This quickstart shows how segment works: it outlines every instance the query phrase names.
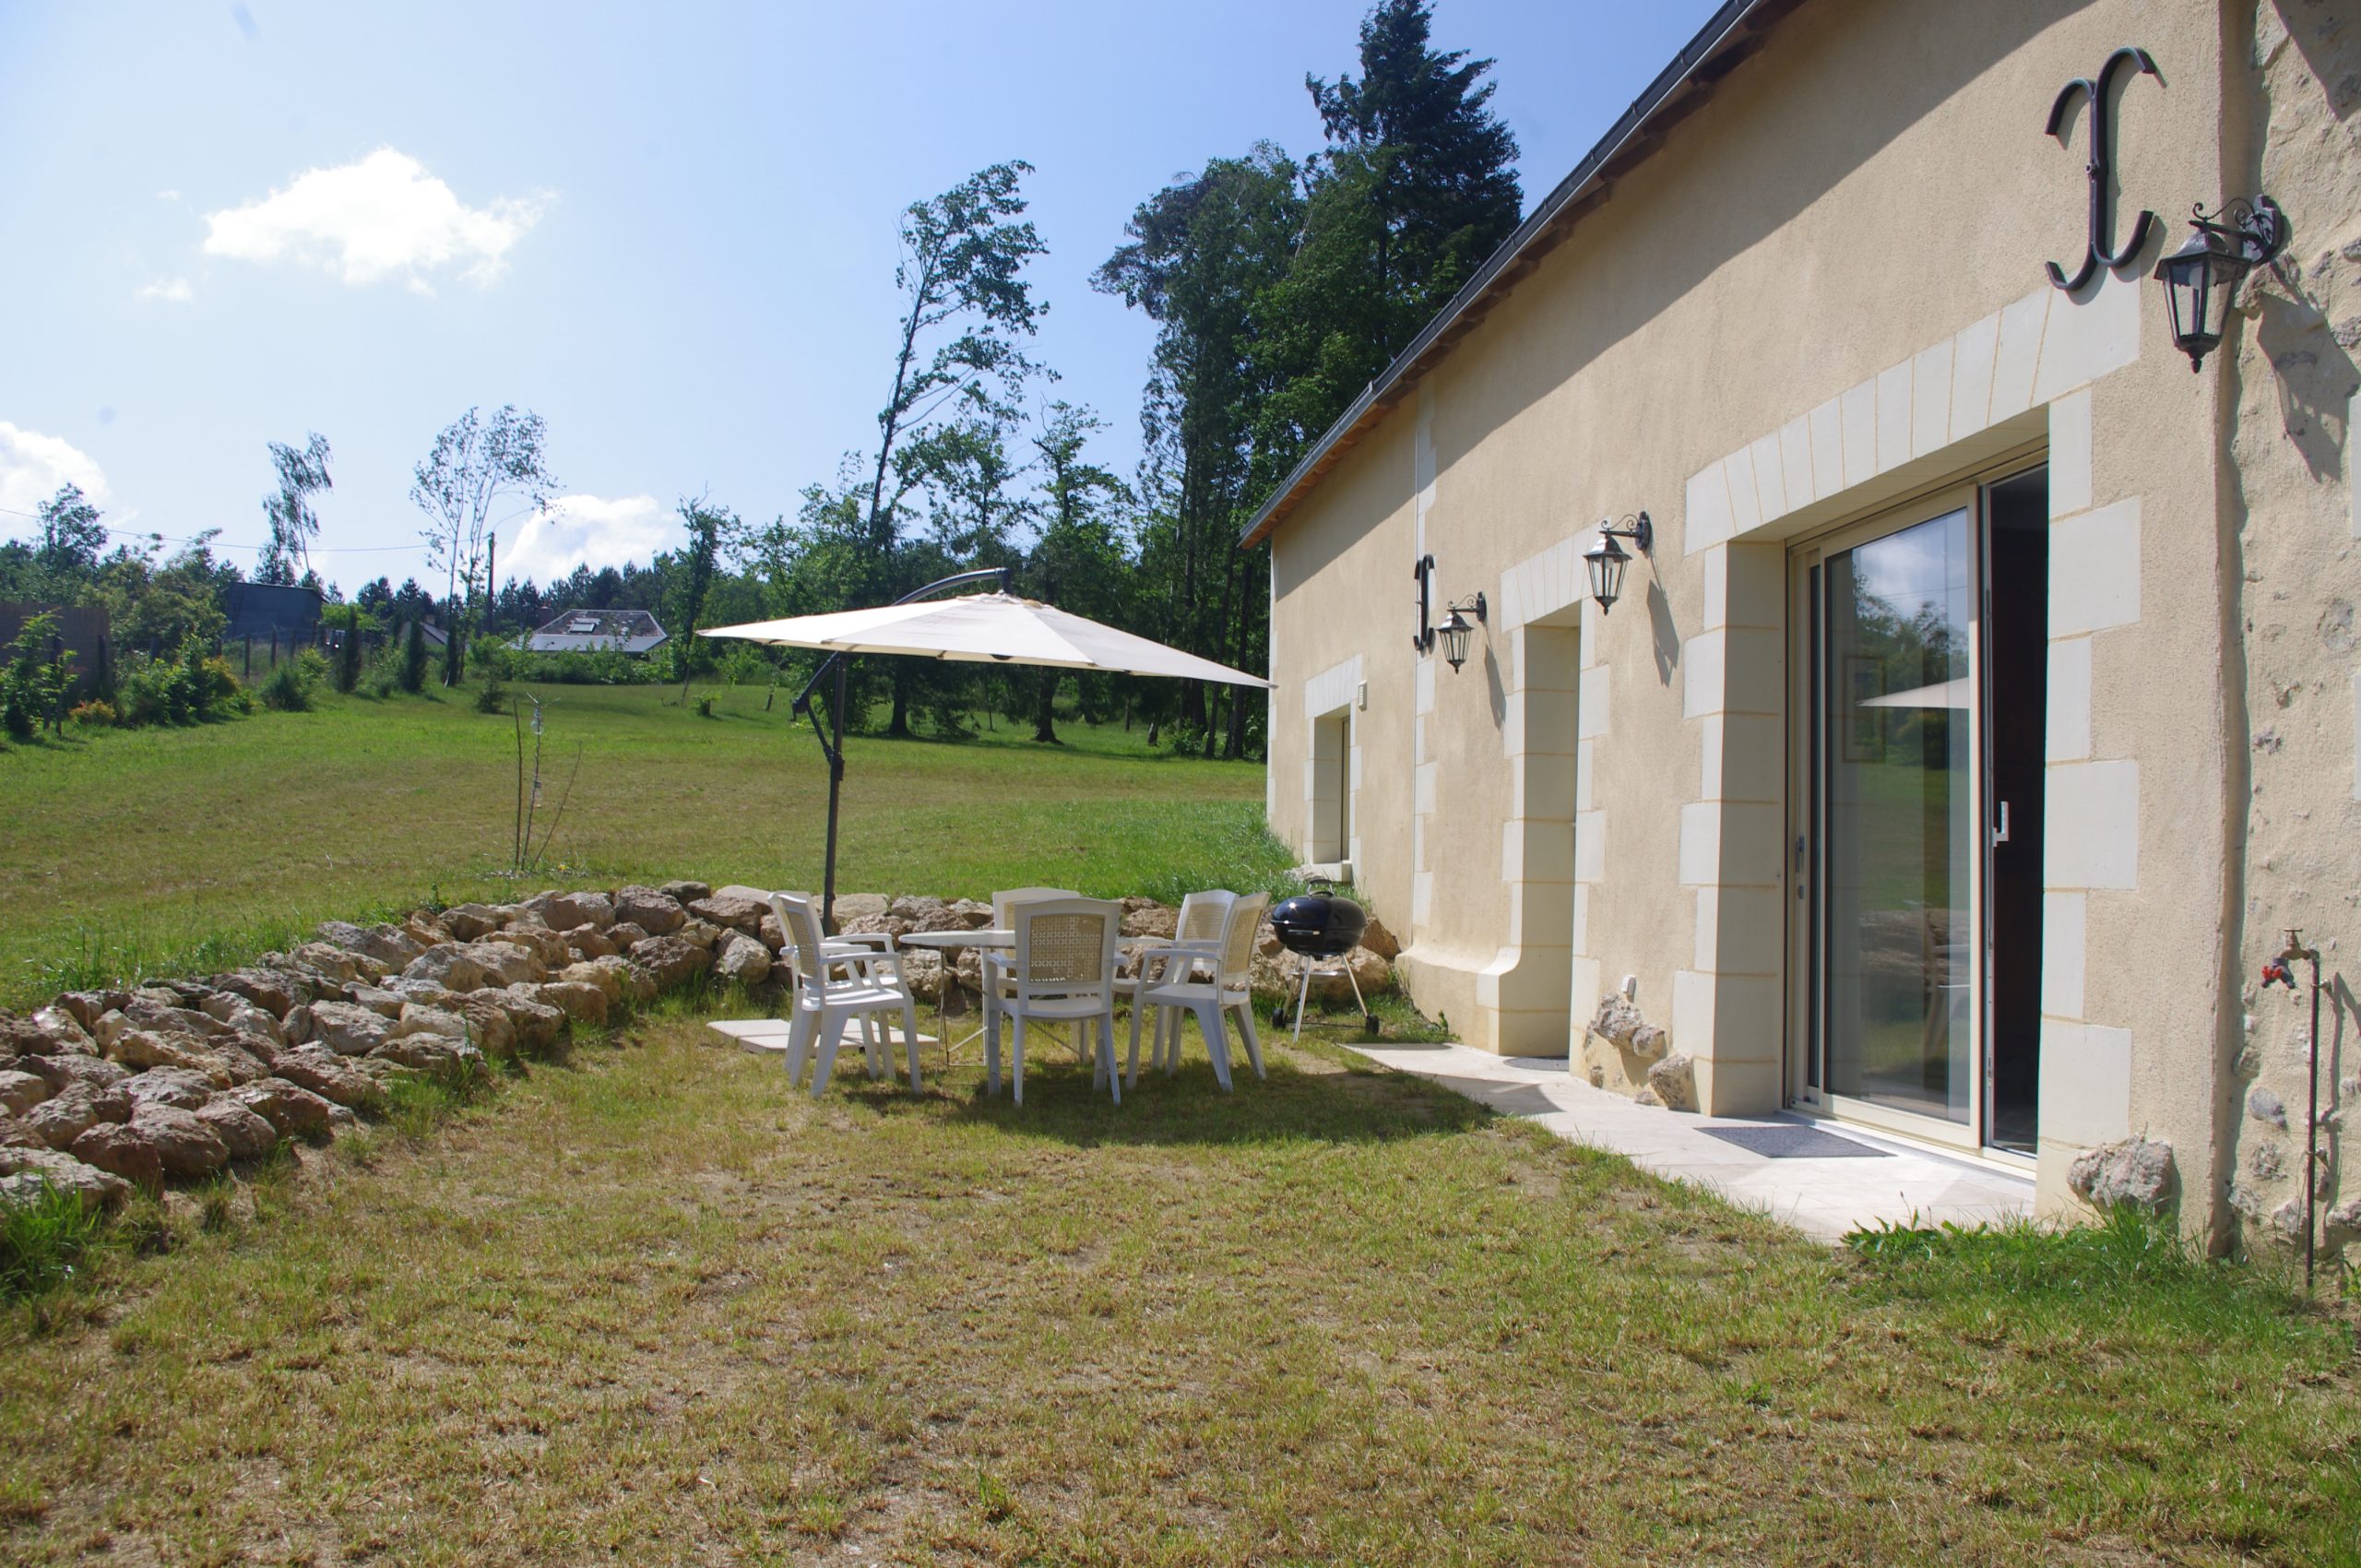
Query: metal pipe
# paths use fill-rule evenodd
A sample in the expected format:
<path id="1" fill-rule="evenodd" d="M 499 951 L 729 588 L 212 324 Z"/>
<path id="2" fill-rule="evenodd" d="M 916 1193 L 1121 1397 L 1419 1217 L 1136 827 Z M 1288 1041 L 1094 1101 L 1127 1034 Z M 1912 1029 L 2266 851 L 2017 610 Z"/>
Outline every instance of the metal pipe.
<path id="1" fill-rule="evenodd" d="M 2296 959 L 2308 960 L 2310 967 L 2310 1028 L 2308 1047 L 2308 1098 L 2304 1193 L 2305 1234 L 2304 1242 L 2306 1289 L 2309 1295 L 2315 1283 L 2319 1154 L 2318 1149 L 2320 1004 L 2323 987 L 2319 950 L 2303 945 L 2299 928 L 2286 930 L 2286 945 L 2279 958 L 2282 965 Z"/>

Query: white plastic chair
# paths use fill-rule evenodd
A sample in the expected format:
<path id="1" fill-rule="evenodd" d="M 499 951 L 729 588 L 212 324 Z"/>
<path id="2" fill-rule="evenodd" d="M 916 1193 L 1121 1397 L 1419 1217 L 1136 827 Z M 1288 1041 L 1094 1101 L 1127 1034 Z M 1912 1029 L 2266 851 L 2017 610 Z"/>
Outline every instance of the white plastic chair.
<path id="1" fill-rule="evenodd" d="M 1231 1089 L 1230 1058 L 1223 1016 L 1234 1013 L 1256 1078 L 1266 1076 L 1254 1022 L 1252 992 L 1252 964 L 1257 933 L 1270 897 L 1264 893 L 1236 899 L 1227 912 L 1218 953 L 1217 972 L 1208 979 L 1194 978 L 1194 963 L 1204 956 L 1201 950 L 1178 944 L 1147 949 L 1142 956 L 1143 977 L 1154 962 L 1168 978 L 1141 984 L 1132 1015 L 1127 1084 L 1136 1085 L 1143 1009 L 1155 1009 L 1159 1040 L 1169 1024 L 1171 1053 L 1177 1062 L 1180 1028 L 1177 1014 L 1183 1007 L 1196 1016 L 1205 1039 L 1217 1082 L 1225 1091 Z"/>
<path id="2" fill-rule="evenodd" d="M 1157 946 L 1143 948 L 1136 975 L 1117 979 L 1117 991 L 1130 1001 L 1136 1017 L 1138 992 L 1143 984 L 1173 982 L 1198 978 L 1211 979 L 1219 961 L 1224 927 L 1238 894 L 1219 889 L 1188 893 L 1177 916 L 1174 936 Z M 1156 1008 L 1149 1063 L 1169 1073 L 1178 1069 L 1180 1030 L 1166 1028 L 1167 1009 Z M 1191 960 L 1180 957 L 1177 949 L 1193 949 L 1201 956 Z"/>
<path id="3" fill-rule="evenodd" d="M 997 1095 L 1001 1082 L 1001 1036 L 1003 1017 L 1014 1020 L 1014 1099 L 1022 1105 L 1027 1027 L 1031 1022 L 1067 1021 L 1081 1030 L 1096 1026 L 1098 1039 L 1092 1087 L 1107 1084 L 1120 1104 L 1121 1086 L 1115 1068 L 1113 1028 L 1115 956 L 1121 918 L 1121 905 L 1109 901 L 1075 897 L 1025 901 L 1011 909 L 1015 945 L 1013 957 L 995 956 L 984 991 L 988 1092 Z"/>
<path id="4" fill-rule="evenodd" d="M 1013 910 L 1018 904 L 1050 899 L 1072 899 L 1083 897 L 1075 890 L 1047 887 L 1028 887 L 994 892 L 991 897 L 993 929 L 1009 931 L 1014 927 Z M 988 991 L 997 988 L 1003 998 L 1009 993 L 1005 975 L 1006 955 L 987 950 L 979 956 L 983 971 L 984 989 Z M 995 979 L 995 971 L 1003 971 Z"/>
<path id="5" fill-rule="evenodd" d="M 847 1025 L 859 1023 L 864 1056 L 872 1079 L 882 1075 L 885 1060 L 875 1016 L 900 1012 L 908 1070 L 913 1093 L 921 1089 L 914 999 L 905 979 L 900 953 L 825 940 L 816 912 L 809 901 L 774 893 L 769 900 L 795 956 L 794 1003 L 786 1063 L 791 1085 L 801 1081 L 807 1058 L 817 1054 L 811 1091 L 815 1099 L 825 1092 Z"/>

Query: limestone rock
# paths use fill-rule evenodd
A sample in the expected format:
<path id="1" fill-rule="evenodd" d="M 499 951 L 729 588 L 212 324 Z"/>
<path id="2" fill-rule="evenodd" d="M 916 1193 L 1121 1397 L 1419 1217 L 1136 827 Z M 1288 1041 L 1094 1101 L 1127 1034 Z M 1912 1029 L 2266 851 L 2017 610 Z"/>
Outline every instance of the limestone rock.
<path id="1" fill-rule="evenodd" d="M 650 935 L 663 935 L 678 930 L 688 917 L 680 901 L 668 893 L 646 886 L 625 886 L 617 893 L 613 906 L 617 922 L 635 924 Z"/>
<path id="2" fill-rule="evenodd" d="M 1122 935 L 1129 937 L 1172 938 L 1177 932 L 1178 910 L 1151 900 L 1125 899 L 1121 929 Z M 1135 903 L 1143 907 L 1134 908 Z"/>
<path id="3" fill-rule="evenodd" d="M 906 980 L 916 998 L 931 1003 L 939 1001 L 942 993 L 943 972 L 943 955 L 927 948 L 909 948 L 903 954 L 903 968 Z"/>
<path id="4" fill-rule="evenodd" d="M 77 1084 L 87 1084 L 101 1089 L 121 1084 L 131 1076 L 130 1069 L 101 1058 L 69 1053 L 47 1057 L 27 1057 L 16 1059 L 15 1069 L 41 1079 L 53 1096 Z"/>
<path id="5" fill-rule="evenodd" d="M 482 985 L 498 987 L 540 981 L 546 976 L 547 967 L 535 954 L 511 943 L 488 940 L 469 945 L 462 951 L 478 966 L 483 976 Z"/>
<path id="6" fill-rule="evenodd" d="M 124 1123 L 100 1123 L 85 1130 L 74 1141 L 68 1152 L 78 1161 L 150 1192 L 160 1190 L 164 1168 L 158 1149 L 145 1133 Z"/>
<path id="7" fill-rule="evenodd" d="M 1619 992 L 1604 994 L 1589 1025 L 1591 1030 L 1619 1046 L 1629 1047 L 1634 1034 L 1646 1021 L 1632 1002 Z"/>
<path id="8" fill-rule="evenodd" d="M 386 1104 L 386 1090 L 374 1079 L 321 1045 L 304 1044 L 281 1052 L 275 1064 L 277 1075 L 330 1101 L 355 1111 L 378 1111 Z"/>
<path id="9" fill-rule="evenodd" d="M 465 944 L 480 939 L 501 928 L 512 911 L 509 908 L 490 906 L 480 903 L 468 903 L 445 909 L 438 918 L 439 922 L 457 943 Z"/>
<path id="10" fill-rule="evenodd" d="M 991 928 L 993 922 L 993 909 L 989 901 L 963 898 L 952 902 L 947 908 L 947 913 L 953 924 L 945 929 L 980 930 Z"/>
<path id="11" fill-rule="evenodd" d="M 693 918 L 685 921 L 674 934 L 674 939 L 690 944 L 710 953 L 721 936 L 723 929 L 701 919 Z"/>
<path id="12" fill-rule="evenodd" d="M 1697 1099 L 1693 1065 L 1687 1054 L 1672 1054 L 1652 1064 L 1647 1073 L 1647 1088 L 1655 1093 L 1662 1103 L 1671 1109 L 1688 1111 L 1696 1109 Z"/>
<path id="13" fill-rule="evenodd" d="M 886 913 L 894 918 L 908 922 L 909 929 L 919 931 L 962 929 L 950 916 L 948 904 L 943 899 L 922 896 L 897 896 L 890 901 Z"/>
<path id="14" fill-rule="evenodd" d="M 715 969 L 723 979 L 748 987 L 758 985 L 768 978 L 772 966 L 771 951 L 759 941 L 733 930 L 717 947 Z"/>
<path id="15" fill-rule="evenodd" d="M 287 956 L 291 967 L 342 984 L 382 979 L 386 971 L 384 966 L 365 956 L 350 952 L 323 942 L 311 942 L 298 946 Z"/>
<path id="16" fill-rule="evenodd" d="M 569 956 L 576 961 L 615 955 L 619 951 L 614 943 L 601 931 L 587 927 L 566 932 L 565 944 Z"/>
<path id="17" fill-rule="evenodd" d="M 218 1087 L 206 1075 L 176 1066 L 160 1066 L 133 1075 L 121 1086 L 134 1102 L 135 1113 L 138 1105 L 161 1104 L 190 1111 L 196 1110 L 214 1098 Z"/>
<path id="18" fill-rule="evenodd" d="M 886 935 L 896 944 L 915 928 L 906 920 L 887 914 L 856 916 L 848 919 L 839 918 L 839 932 L 846 935 Z M 785 946 L 783 942 L 772 945 Z M 844 902 L 839 899 L 839 909 Z"/>
<path id="19" fill-rule="evenodd" d="M 77 1083 L 26 1111 L 21 1120 L 53 1149 L 67 1150 L 86 1130 L 100 1124 L 127 1121 L 131 1113 L 132 1100 L 122 1088 Z"/>
<path id="20" fill-rule="evenodd" d="M 2361 1235 L 2361 1197 L 2356 1197 L 2331 1210 L 2325 1218 L 2330 1228 L 2354 1235 Z"/>
<path id="21" fill-rule="evenodd" d="M 397 1018 L 407 999 L 402 992 L 384 986 L 356 984 L 347 988 L 343 1000 L 389 1019 Z"/>
<path id="22" fill-rule="evenodd" d="M 317 993 L 309 980 L 289 972 L 250 968 L 216 977 L 219 991 L 243 997 L 255 1007 L 277 1018 L 282 1018 L 297 1005 L 308 1003 Z"/>
<path id="23" fill-rule="evenodd" d="M 340 1112 L 349 1118 L 350 1112 L 326 1098 L 288 1079 L 272 1077 L 231 1089 L 224 1098 L 260 1115 L 279 1136 L 315 1139 L 326 1136 Z"/>
<path id="24" fill-rule="evenodd" d="M 2247 1101 L 2248 1115 L 2258 1121 L 2284 1129 L 2288 1126 L 2288 1118 L 2284 1103 L 2276 1094 L 2258 1086 L 2249 1092 Z"/>
<path id="25" fill-rule="evenodd" d="M 418 944 L 421 951 L 454 940 L 453 933 L 427 909 L 413 911 L 402 923 L 401 930 Z"/>
<path id="26" fill-rule="evenodd" d="M 561 980 L 542 983 L 532 988 L 533 999 L 546 1005 L 558 1008 L 574 1021 L 595 1025 L 605 1023 L 610 1005 L 607 992 L 599 984 L 580 980 Z"/>
<path id="27" fill-rule="evenodd" d="M 839 894 L 836 903 L 836 911 L 841 929 L 850 929 L 849 922 L 856 920 L 884 917 L 889 911 L 889 900 L 880 894 Z"/>
<path id="28" fill-rule="evenodd" d="M 512 927 L 484 939 L 484 945 L 498 944 L 513 947 L 527 954 L 542 967 L 543 970 L 564 967 L 572 961 L 572 955 L 563 936 L 544 927 Z"/>
<path id="29" fill-rule="evenodd" d="M 163 1066 L 190 1068 L 226 1087 L 232 1081 L 225 1065 L 198 1040 L 189 1037 L 143 1029 L 130 1029 L 120 1034 L 108 1049 L 108 1058 L 136 1072 Z"/>
<path id="30" fill-rule="evenodd" d="M 1589 1067 L 1587 1075 L 1588 1080 L 1592 1087 L 1604 1089 L 1606 1082 L 1606 1073 L 1603 1065 L 1594 1063 Z"/>
<path id="31" fill-rule="evenodd" d="M 694 979 L 710 966 L 710 953 L 674 936 L 654 936 L 635 944 L 630 950 L 630 959 L 651 976 L 659 990 L 670 991 Z"/>
<path id="32" fill-rule="evenodd" d="M 710 896 L 714 890 L 710 885 L 694 880 L 676 880 L 662 884 L 658 890 L 683 904 Z"/>
<path id="33" fill-rule="evenodd" d="M 567 1028 L 568 1017 L 560 1008 L 541 1002 L 516 987 L 488 995 L 508 1016 L 519 1049 L 528 1051 L 544 1051 L 553 1046 Z"/>
<path id="34" fill-rule="evenodd" d="M 34 1011 L 31 1019 L 34 1028 L 46 1035 L 58 1049 L 48 1054 L 65 1053 L 97 1054 L 98 1047 L 87 1028 L 74 1013 L 53 1004 Z"/>
<path id="35" fill-rule="evenodd" d="M 48 1084 L 41 1077 L 30 1073 L 14 1070 L 0 1070 L 0 1108 L 12 1114 L 23 1112 L 51 1097 Z"/>
<path id="36" fill-rule="evenodd" d="M 369 957 L 389 969 L 398 970 L 426 951 L 426 946 L 399 927 L 386 923 L 366 928 L 349 921 L 325 921 L 315 930 L 320 940 L 346 951 Z"/>
<path id="37" fill-rule="evenodd" d="M 1368 920 L 1360 940 L 1360 944 L 1389 963 L 1399 957 L 1400 946 L 1398 940 L 1380 920 L 1371 914 Z"/>
<path id="38" fill-rule="evenodd" d="M 30 1019 L 0 1016 L 0 1056 L 35 1057 L 60 1054 L 87 1054 L 88 1045 L 79 1046 L 42 1028 Z M 77 1029 L 80 1039 L 87 1042 L 89 1037 Z"/>
<path id="39" fill-rule="evenodd" d="M 484 970 L 472 956 L 473 950 L 469 944 L 457 943 L 430 950 L 404 968 L 402 978 L 411 980 L 431 982 L 455 992 L 473 992 L 486 983 Z"/>
<path id="40" fill-rule="evenodd" d="M 0 1147 L 0 1205 L 30 1201 L 44 1186 L 78 1196 L 86 1213 L 112 1211 L 121 1206 L 132 1189 L 123 1179 L 61 1152 L 45 1148 Z"/>
<path id="41" fill-rule="evenodd" d="M 1654 1088 L 1643 1087 L 1633 1097 L 1633 1103 L 1639 1106 L 1654 1108 L 1662 1108 L 1665 1102 Z"/>
<path id="42" fill-rule="evenodd" d="M 453 1000 L 447 1008 L 438 1010 L 455 1013 L 465 1021 L 467 1034 L 488 1057 L 505 1058 L 514 1055 L 517 1047 L 517 1032 L 508 1012 L 488 995 L 471 994 Z"/>
<path id="43" fill-rule="evenodd" d="M 766 901 L 734 892 L 714 894 L 690 902 L 687 907 L 691 915 L 713 925 L 740 932 L 759 941 L 763 918 L 769 912 Z"/>
<path id="44" fill-rule="evenodd" d="M 2072 1161 L 2067 1173 L 2070 1190 L 2102 1211 L 2126 1206 L 2151 1213 L 2162 1213 L 2172 1201 L 2176 1177 L 2170 1145 L 2137 1136 L 2085 1151 Z"/>
<path id="45" fill-rule="evenodd" d="M 400 1066 L 446 1078 L 457 1076 L 471 1067 L 481 1067 L 485 1060 L 481 1051 L 463 1039 L 431 1033 L 420 1033 L 391 1038 L 372 1053 L 372 1060 L 391 1063 Z"/>
<path id="46" fill-rule="evenodd" d="M 128 998 L 128 992 L 122 991 L 82 991 L 64 993 L 55 998 L 53 1005 L 72 1017 L 87 1031 L 93 1027 L 98 1017 L 109 1011 L 118 1010 Z"/>
<path id="47" fill-rule="evenodd" d="M 390 1032 L 393 1039 L 426 1034 L 464 1040 L 470 1039 L 469 1021 L 461 1013 L 412 1003 L 406 1005 Z"/>
<path id="48" fill-rule="evenodd" d="M 1668 1046 L 1669 1037 L 1664 1029 L 1652 1024 L 1643 1024 L 1633 1031 L 1630 1045 L 1633 1054 L 1643 1058 L 1662 1055 Z"/>
<path id="49" fill-rule="evenodd" d="M 653 933 L 644 927 L 635 922 L 619 921 L 600 934 L 616 954 L 627 953 L 631 945 Z"/>
<path id="50" fill-rule="evenodd" d="M 224 991 L 216 993 L 202 1004 L 202 1011 L 237 1033 L 260 1035 L 278 1043 L 285 1043 L 280 1020 L 292 1006 L 275 1014 L 267 1011 L 238 992 Z"/>
<path id="51" fill-rule="evenodd" d="M 0 1148 L 21 1148 L 48 1149 L 48 1144 L 38 1133 L 20 1118 L 13 1114 L 0 1112 Z"/>
<path id="52" fill-rule="evenodd" d="M 569 932 L 584 927 L 602 930 L 612 924 L 616 917 L 612 901 L 604 894 L 592 891 L 570 893 L 548 891 L 527 900 L 524 907 L 539 915 L 553 932 Z"/>
<path id="53" fill-rule="evenodd" d="M 169 1104 L 144 1101 L 136 1107 L 129 1126 L 148 1139 L 166 1175 L 182 1180 L 198 1180 L 219 1171 L 231 1158 L 229 1146 L 215 1129 L 191 1111 Z"/>
<path id="54" fill-rule="evenodd" d="M 309 1041 L 323 1045 L 341 1056 L 361 1056 L 368 1054 L 391 1036 L 390 1021 L 382 1013 L 352 1004 L 323 1001 L 311 1004 Z M 397 1015 L 400 1006 L 397 998 Z"/>
<path id="55" fill-rule="evenodd" d="M 231 1160 L 243 1161 L 263 1158 L 275 1146 L 279 1135 L 270 1122 L 254 1110 L 233 1099 L 216 1098 L 192 1112 L 227 1146 Z"/>

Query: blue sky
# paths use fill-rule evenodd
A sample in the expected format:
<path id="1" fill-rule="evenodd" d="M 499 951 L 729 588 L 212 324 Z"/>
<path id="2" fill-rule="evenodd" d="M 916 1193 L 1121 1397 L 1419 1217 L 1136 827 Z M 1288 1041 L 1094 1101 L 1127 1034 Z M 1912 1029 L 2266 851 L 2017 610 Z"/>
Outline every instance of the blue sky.
<path id="1" fill-rule="evenodd" d="M 752 518 L 794 510 L 797 493 L 873 437 L 898 308 L 892 279 L 898 209 L 992 160 L 1031 160 L 1033 216 L 1050 251 L 1033 277 L 1052 309 L 1035 348 L 1062 376 L 1054 395 L 1095 406 L 1109 422 L 1097 458 L 1129 472 L 1150 325 L 1086 285 L 1138 201 L 1176 175 L 1266 137 L 1299 156 L 1320 143 L 1302 76 L 1351 71 L 1363 0 L 1191 0 L 1185 4 L 627 5 L 156 3 L 0 0 L 0 535 L 27 533 L 32 505 L 69 477 L 101 497 L 112 524 L 180 538 L 214 527 L 231 546 L 261 541 L 268 442 L 325 433 L 337 451 L 317 564 L 349 591 L 373 576 L 423 573 L 408 473 L 439 428 L 471 404 L 519 403 L 542 412 L 568 500 L 554 519 L 501 529 L 502 576 L 646 558 L 674 542 L 673 501 L 704 491 Z M 1498 107 L 1521 140 L 1528 204 L 1560 179 L 1713 9 L 1711 0 L 1439 0 L 1437 42 L 1497 57 Z"/>

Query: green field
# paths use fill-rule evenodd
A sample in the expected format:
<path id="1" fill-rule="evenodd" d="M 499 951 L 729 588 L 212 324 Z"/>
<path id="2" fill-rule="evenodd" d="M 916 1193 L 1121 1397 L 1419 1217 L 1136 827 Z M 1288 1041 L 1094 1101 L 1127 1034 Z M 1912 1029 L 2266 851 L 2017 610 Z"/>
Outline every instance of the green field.
<path id="1" fill-rule="evenodd" d="M 107 731 L 0 752 L 0 1004 L 26 1002 L 101 979 L 219 968 L 330 918 L 352 918 L 428 900 L 509 897 L 517 765 L 514 723 L 477 713 L 465 693 L 448 699 L 323 697 L 319 709 L 173 730 Z M 1072 885 L 1092 895 L 1177 897 L 1193 885 L 1269 885 L 1285 872 L 1286 857 L 1262 832 L 1261 766 L 1199 762 L 1148 750 L 1144 731 L 1062 726 L 1065 744 L 1049 747 L 1005 725 L 962 742 L 854 738 L 848 744 L 839 890 L 975 896 L 1006 885 Z M 825 767 L 809 727 L 790 721 L 786 693 L 765 712 L 764 687 L 696 687 L 716 699 L 711 719 L 680 704 L 679 687 L 540 687 L 545 713 L 544 824 L 580 759 L 548 861 L 521 889 L 685 877 L 783 887 L 817 887 L 825 848 Z"/>

